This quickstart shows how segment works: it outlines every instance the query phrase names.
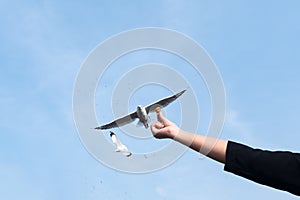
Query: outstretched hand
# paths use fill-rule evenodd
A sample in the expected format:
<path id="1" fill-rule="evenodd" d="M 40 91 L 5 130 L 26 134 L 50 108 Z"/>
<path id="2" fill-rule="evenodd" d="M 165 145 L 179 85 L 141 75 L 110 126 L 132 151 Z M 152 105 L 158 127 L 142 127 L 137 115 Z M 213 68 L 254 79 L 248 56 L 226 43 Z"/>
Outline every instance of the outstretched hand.
<path id="1" fill-rule="evenodd" d="M 151 126 L 151 130 L 154 137 L 159 139 L 168 138 L 172 139 L 176 136 L 180 129 L 179 129 L 177 125 L 170 121 L 161 114 L 160 109 L 161 108 L 157 108 L 156 110 L 157 116 L 157 122 L 153 123 Z"/>

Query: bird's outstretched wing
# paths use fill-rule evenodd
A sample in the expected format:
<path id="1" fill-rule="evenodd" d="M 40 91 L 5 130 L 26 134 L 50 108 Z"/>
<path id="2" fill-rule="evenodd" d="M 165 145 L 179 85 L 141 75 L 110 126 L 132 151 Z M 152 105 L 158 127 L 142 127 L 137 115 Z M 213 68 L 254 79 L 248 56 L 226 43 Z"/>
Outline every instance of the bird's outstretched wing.
<path id="1" fill-rule="evenodd" d="M 122 145 L 122 144 L 115 134 L 111 131 L 110 130 L 110 135 L 113 142 L 116 146 L 118 150 Z"/>
<path id="2" fill-rule="evenodd" d="M 154 112 L 157 107 L 165 107 L 169 104 L 174 101 L 183 94 L 186 90 L 186 89 L 176 94 L 169 97 L 167 97 L 156 102 L 149 105 L 145 107 L 147 113 L 152 112 Z"/>
<path id="3" fill-rule="evenodd" d="M 101 129 L 99 130 L 108 129 L 121 126 L 132 122 L 133 121 L 137 118 L 138 118 L 137 114 L 138 113 L 134 112 L 130 114 L 115 120 L 116 121 L 113 121 L 109 123 L 95 128 L 96 129 Z"/>
<path id="4" fill-rule="evenodd" d="M 124 155 L 128 157 L 132 155 L 133 154 L 129 151 L 128 150 L 126 146 L 121 143 L 121 142 L 116 135 L 112 132 L 110 132 L 110 135 L 113 142 L 116 146 L 116 152 L 120 152 Z"/>

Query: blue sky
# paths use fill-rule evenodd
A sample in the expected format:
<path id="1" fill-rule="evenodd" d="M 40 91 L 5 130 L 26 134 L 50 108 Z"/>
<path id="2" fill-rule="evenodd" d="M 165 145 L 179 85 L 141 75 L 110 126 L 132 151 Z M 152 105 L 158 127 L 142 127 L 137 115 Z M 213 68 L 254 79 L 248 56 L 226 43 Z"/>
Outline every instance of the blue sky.
<path id="1" fill-rule="evenodd" d="M 299 151 L 299 142 L 300 84 L 299 79 L 300 51 L 299 2 L 290 0 L 283 2 L 273 1 L 115 1 L 25 1 L 0 1 L 1 20 L 0 45 L 1 58 L 0 77 L 0 130 L 1 134 L 0 147 L 0 195 L 4 199 L 172 199 L 296 199 L 293 195 L 256 184 L 223 171 L 222 165 L 208 159 L 200 159 L 196 152 L 189 151 L 175 163 L 164 169 L 153 173 L 136 175 L 115 171 L 99 163 L 86 151 L 80 141 L 73 121 L 72 104 L 73 85 L 81 64 L 95 46 L 110 36 L 129 29 L 144 27 L 159 27 L 173 29 L 188 35 L 204 47 L 217 65 L 223 79 L 227 96 L 227 117 L 221 138 L 242 142 L 251 146 L 275 150 L 279 149 Z"/>

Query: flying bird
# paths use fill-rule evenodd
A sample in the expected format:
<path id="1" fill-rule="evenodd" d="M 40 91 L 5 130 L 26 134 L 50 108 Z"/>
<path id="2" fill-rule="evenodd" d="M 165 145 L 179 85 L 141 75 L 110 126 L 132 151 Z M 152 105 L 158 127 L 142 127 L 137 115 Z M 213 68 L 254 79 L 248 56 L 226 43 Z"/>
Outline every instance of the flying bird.
<path id="1" fill-rule="evenodd" d="M 186 89 L 174 95 L 167 97 L 149 105 L 145 107 L 138 105 L 136 111 L 120 118 L 113 121 L 109 123 L 95 128 L 95 129 L 99 129 L 101 130 L 119 127 L 132 122 L 136 119 L 139 119 L 139 123 L 142 123 L 146 129 L 149 127 L 149 118 L 148 114 L 151 112 L 154 112 L 157 107 L 165 107 L 182 95 L 186 90 Z"/>
<path id="2" fill-rule="evenodd" d="M 128 157 L 132 155 L 132 153 L 128 151 L 127 147 L 121 143 L 121 142 L 113 132 L 110 132 L 110 135 L 113 142 L 116 146 L 115 152 L 116 150 L 116 152 L 120 152 L 124 155 Z"/>

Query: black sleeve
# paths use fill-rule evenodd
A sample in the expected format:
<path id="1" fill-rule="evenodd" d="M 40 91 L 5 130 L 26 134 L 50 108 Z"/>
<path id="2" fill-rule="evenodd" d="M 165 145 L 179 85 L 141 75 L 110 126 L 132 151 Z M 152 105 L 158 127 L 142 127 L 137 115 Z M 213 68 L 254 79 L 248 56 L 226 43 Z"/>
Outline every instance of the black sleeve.
<path id="1" fill-rule="evenodd" d="M 284 151 L 269 151 L 257 149 L 254 149 L 250 147 L 230 141 L 229 140 L 227 147 L 226 156 L 226 160 L 224 170 L 230 172 L 261 184 L 269 186 L 278 189 L 290 192 L 291 193 L 300 196 L 300 154 Z"/>

